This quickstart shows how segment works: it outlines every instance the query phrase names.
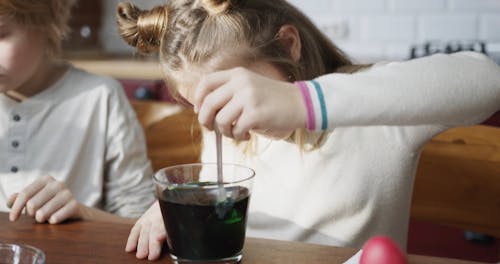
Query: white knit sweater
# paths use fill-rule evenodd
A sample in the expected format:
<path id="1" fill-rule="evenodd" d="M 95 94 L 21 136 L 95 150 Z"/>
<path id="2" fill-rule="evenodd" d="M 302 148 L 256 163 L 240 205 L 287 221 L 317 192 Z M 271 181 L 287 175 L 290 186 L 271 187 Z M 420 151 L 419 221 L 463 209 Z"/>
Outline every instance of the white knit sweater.
<path id="1" fill-rule="evenodd" d="M 500 108 L 500 68 L 486 57 L 475 53 L 465 52 L 452 55 L 437 55 L 405 62 L 381 63 L 361 72 L 353 74 L 331 74 L 316 79 L 324 94 L 328 129 L 332 131 L 319 149 L 309 152 L 301 152 L 298 146 L 286 141 L 273 141 L 261 136 L 256 136 L 257 149 L 256 155 L 246 156 L 230 140 L 226 140 L 224 147 L 224 161 L 242 164 L 253 168 L 256 172 L 247 232 L 248 236 L 355 247 L 361 247 L 366 240 L 375 235 L 386 235 L 391 237 L 404 248 L 406 247 L 409 215 L 414 176 L 422 147 L 432 137 L 450 127 L 473 124 L 482 121 Z M 202 161 L 215 162 L 215 143 L 213 134 L 206 134 Z M 316 115 L 321 115 L 317 108 Z"/>

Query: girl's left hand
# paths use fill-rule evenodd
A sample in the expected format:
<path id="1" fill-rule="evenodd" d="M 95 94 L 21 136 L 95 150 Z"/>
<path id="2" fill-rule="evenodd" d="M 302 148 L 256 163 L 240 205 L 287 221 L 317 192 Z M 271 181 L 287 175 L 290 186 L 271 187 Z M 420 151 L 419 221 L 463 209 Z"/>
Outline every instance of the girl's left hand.
<path id="1" fill-rule="evenodd" d="M 235 68 L 228 70 L 208 74 L 201 79 L 196 89 L 194 97 L 195 112 L 197 112 L 200 124 L 211 130 L 216 128 L 226 136 L 241 140 L 249 140 L 251 130 L 275 138 L 286 138 L 296 129 L 305 127 L 306 117 L 306 108 L 299 88 L 293 84 L 268 78 L 244 68 Z"/>
<path id="2" fill-rule="evenodd" d="M 159 258 L 161 254 L 162 245 L 167 238 L 167 236 L 158 200 L 138 219 L 131 230 L 127 240 L 125 251 L 130 252 L 136 251 L 136 258 L 141 259 L 148 258 L 148 260 L 155 260 Z"/>

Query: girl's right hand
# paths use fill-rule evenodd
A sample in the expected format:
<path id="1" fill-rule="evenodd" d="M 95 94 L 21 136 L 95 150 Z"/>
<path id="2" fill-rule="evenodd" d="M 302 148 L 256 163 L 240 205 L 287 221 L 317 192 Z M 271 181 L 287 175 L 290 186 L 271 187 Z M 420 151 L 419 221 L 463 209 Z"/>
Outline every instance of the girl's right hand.
<path id="1" fill-rule="evenodd" d="M 233 69 L 211 73 L 204 76 L 196 87 L 193 104 L 198 115 L 199 122 L 209 130 L 213 130 L 217 127 L 219 131 L 226 136 L 240 140 L 248 140 L 250 136 L 250 130 L 273 138 L 285 138 L 298 128 L 305 128 L 306 120 L 306 108 L 299 88 L 292 83 L 285 82 L 262 75 L 245 68 L 235 68 Z"/>
<path id="2" fill-rule="evenodd" d="M 158 200 L 139 218 L 131 230 L 127 242 L 125 250 L 127 252 L 131 252 L 136 251 L 136 258 L 141 259 L 148 258 L 148 260 L 155 260 L 159 258 L 161 254 L 162 243 L 166 240 L 166 232 Z"/>

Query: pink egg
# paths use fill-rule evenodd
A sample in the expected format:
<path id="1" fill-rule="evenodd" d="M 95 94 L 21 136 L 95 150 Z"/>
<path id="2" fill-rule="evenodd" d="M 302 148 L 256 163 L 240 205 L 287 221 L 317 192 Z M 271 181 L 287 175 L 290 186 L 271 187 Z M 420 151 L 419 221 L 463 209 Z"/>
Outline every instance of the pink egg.
<path id="1" fill-rule="evenodd" d="M 360 264 L 407 264 L 408 262 L 406 255 L 402 251 L 394 241 L 387 237 L 383 236 L 375 236 L 370 239 L 364 244 L 362 254 L 360 260 Z"/>

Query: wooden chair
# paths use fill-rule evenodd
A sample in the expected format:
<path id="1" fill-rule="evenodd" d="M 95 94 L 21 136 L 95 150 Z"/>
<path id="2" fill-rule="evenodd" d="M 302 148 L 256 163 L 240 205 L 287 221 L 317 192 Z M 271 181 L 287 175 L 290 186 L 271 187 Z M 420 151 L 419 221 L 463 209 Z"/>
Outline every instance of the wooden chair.
<path id="1" fill-rule="evenodd" d="M 148 155 L 152 163 L 153 168 L 155 171 L 168 166 L 186 163 L 200 162 L 201 144 L 201 131 L 194 112 L 179 105 L 165 102 L 141 101 L 130 101 L 144 130 L 145 134 L 148 151 Z"/>
<path id="2" fill-rule="evenodd" d="M 411 217 L 418 220 L 422 220 L 442 225 L 455 227 L 487 234 L 500 238 L 500 128 L 479 125 L 468 127 L 451 129 L 435 137 L 424 147 L 419 164 L 415 181 L 411 211 Z"/>

